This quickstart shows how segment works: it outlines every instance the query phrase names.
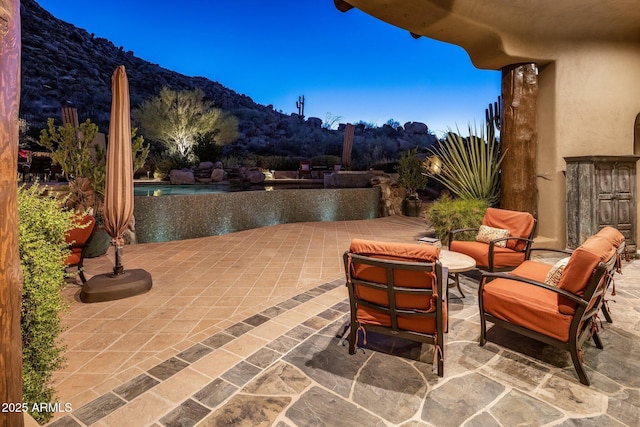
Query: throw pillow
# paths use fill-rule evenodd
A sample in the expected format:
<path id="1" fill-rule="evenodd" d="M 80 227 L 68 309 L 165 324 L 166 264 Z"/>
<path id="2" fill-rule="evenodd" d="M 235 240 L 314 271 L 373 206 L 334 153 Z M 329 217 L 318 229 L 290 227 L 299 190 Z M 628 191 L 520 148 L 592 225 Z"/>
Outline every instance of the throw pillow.
<path id="1" fill-rule="evenodd" d="M 570 258 L 567 257 L 557 261 L 548 273 L 545 279 L 545 283 L 549 285 L 557 287 L 563 272 Z"/>
<path id="2" fill-rule="evenodd" d="M 481 225 L 477 234 L 476 239 L 478 242 L 489 243 L 494 239 L 510 237 L 510 233 L 509 230 L 497 228 L 490 227 L 485 225 Z M 496 243 L 496 246 L 501 247 L 506 247 L 506 241 L 501 241 Z"/>

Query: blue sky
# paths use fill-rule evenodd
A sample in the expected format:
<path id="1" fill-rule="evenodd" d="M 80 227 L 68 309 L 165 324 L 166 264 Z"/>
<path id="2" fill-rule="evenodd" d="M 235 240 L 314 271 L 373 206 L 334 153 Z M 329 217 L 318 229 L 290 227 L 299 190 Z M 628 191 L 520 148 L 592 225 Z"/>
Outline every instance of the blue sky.
<path id="1" fill-rule="evenodd" d="M 58 18 L 113 42 L 143 59 L 189 76 L 203 76 L 250 97 L 257 103 L 269 105 L 287 114 L 297 112 L 296 103 L 300 95 L 305 95 L 305 116 L 326 119 L 327 115 L 341 117 L 340 123 L 363 121 L 381 125 L 391 118 L 403 124 L 408 121 L 424 122 L 439 136 L 449 128 L 467 129 L 467 125 L 484 121 L 484 109 L 500 95 L 500 72 L 475 69 L 463 48 L 425 38 L 413 39 L 407 31 L 392 26 L 354 9 L 346 13 L 339 12 L 330 0 L 280 0 L 275 2 L 263 0 L 185 0 L 177 1 L 113 0 L 108 2 L 89 0 L 36 0 L 45 9 Z"/>

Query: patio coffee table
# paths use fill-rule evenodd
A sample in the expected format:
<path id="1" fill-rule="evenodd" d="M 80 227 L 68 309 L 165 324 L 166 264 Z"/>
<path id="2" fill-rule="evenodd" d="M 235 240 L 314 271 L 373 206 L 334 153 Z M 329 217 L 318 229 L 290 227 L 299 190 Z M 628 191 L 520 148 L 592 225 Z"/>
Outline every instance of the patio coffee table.
<path id="1" fill-rule="evenodd" d="M 455 286 L 458 290 L 463 298 L 466 297 L 460 287 L 459 280 L 459 273 L 473 270 L 476 266 L 475 260 L 471 257 L 462 253 L 441 249 L 439 258 L 443 267 L 447 269 L 447 293 L 449 288 Z M 450 277 L 454 278 L 452 282 L 448 281 Z M 448 301 L 448 294 L 447 299 Z"/>

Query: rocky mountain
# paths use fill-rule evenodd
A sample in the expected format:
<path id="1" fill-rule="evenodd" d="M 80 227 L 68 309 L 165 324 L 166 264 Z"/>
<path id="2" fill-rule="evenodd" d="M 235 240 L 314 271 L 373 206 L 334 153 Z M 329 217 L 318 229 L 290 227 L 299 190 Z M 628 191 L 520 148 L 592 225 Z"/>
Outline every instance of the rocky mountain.
<path id="1" fill-rule="evenodd" d="M 259 154 L 302 155 L 341 154 L 342 132 L 322 129 L 322 120 L 318 118 L 303 119 L 296 114 L 288 116 L 276 111 L 272 107 L 257 104 L 250 98 L 203 77 L 189 77 L 161 67 L 137 57 L 132 52 L 116 46 L 111 42 L 58 19 L 44 9 L 34 0 L 21 0 L 22 43 L 21 116 L 35 133 L 45 126 L 48 118 L 52 117 L 61 123 L 61 106 L 77 107 L 80 122 L 89 118 L 107 134 L 111 101 L 111 75 L 117 66 L 124 65 L 128 75 L 132 108 L 157 95 L 163 86 L 176 90 L 190 90 L 200 87 L 214 106 L 231 112 L 239 118 L 240 139 L 234 146 L 234 152 L 251 152 Z M 388 126 L 384 130 L 385 138 L 391 138 L 382 145 L 389 146 L 378 149 L 378 157 L 394 157 L 394 149 L 418 145 L 427 145 L 435 139 L 425 124 L 409 123 L 403 128 L 395 129 Z M 362 124 L 356 131 L 356 138 L 364 139 L 366 130 Z"/>

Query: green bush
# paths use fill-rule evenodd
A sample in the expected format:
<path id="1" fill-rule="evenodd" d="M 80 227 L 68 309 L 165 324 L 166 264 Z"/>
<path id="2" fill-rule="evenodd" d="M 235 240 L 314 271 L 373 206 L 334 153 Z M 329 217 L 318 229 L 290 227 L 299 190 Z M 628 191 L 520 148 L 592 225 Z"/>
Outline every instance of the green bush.
<path id="1" fill-rule="evenodd" d="M 417 191 L 425 188 L 428 181 L 428 177 L 422 173 L 422 161 L 419 156 L 417 147 L 416 148 L 403 152 L 398 164 L 398 183 L 406 188 L 408 198 L 413 199 L 418 199 Z"/>
<path id="2" fill-rule="evenodd" d="M 213 162 L 218 160 L 222 151 L 222 146 L 215 143 L 215 133 L 209 132 L 202 135 L 198 135 L 192 148 L 193 154 L 198 158 L 200 162 L 210 161 Z"/>
<path id="3" fill-rule="evenodd" d="M 156 168 L 153 176 L 158 179 L 165 180 L 169 178 L 170 171 L 173 169 L 191 168 L 194 164 L 194 159 L 184 156 L 181 153 L 166 151 L 156 158 Z"/>
<path id="4" fill-rule="evenodd" d="M 65 234 L 73 225 L 73 212 L 61 210 L 60 200 L 44 195 L 44 190 L 35 184 L 29 188 L 21 187 L 18 192 L 20 262 L 24 278 L 21 312 L 21 323 L 23 354 L 23 401 L 31 408 L 34 403 L 54 402 L 54 390 L 51 384 L 53 372 L 63 367 L 65 361 L 63 355 L 64 348 L 59 341 L 59 336 L 63 329 L 59 314 L 66 307 L 59 290 L 66 276 L 64 262 L 69 253 L 68 246 L 65 240 Z M 34 412 L 30 414 L 41 424 L 52 418 L 52 413 L 42 412 Z"/>
<path id="5" fill-rule="evenodd" d="M 453 199 L 446 195 L 432 203 L 427 212 L 427 218 L 435 229 L 436 235 L 444 245 L 448 245 L 448 231 L 461 228 L 478 228 L 481 223 L 488 205 L 487 201 L 481 200 L 475 200 Z M 470 240 L 474 239 L 477 233 L 470 232 L 460 238 Z"/>
<path id="6" fill-rule="evenodd" d="M 312 166 L 325 166 L 333 169 L 336 164 L 341 164 L 342 160 L 341 157 L 328 155 L 323 155 L 321 156 L 315 156 L 310 159 Z"/>

